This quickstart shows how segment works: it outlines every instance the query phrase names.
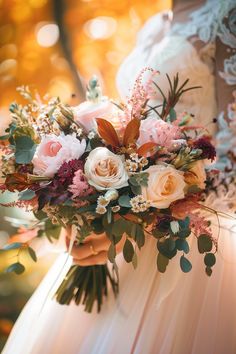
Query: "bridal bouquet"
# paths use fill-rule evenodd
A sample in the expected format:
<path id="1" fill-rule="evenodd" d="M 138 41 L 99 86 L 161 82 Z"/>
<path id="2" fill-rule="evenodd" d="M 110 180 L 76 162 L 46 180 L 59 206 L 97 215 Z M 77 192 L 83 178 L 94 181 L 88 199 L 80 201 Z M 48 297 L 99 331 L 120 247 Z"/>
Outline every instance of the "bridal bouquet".
<path id="1" fill-rule="evenodd" d="M 196 237 L 199 252 L 203 254 L 206 273 L 210 276 L 216 260 L 217 241 L 213 236 L 209 222 L 202 213 L 206 208 L 204 203 L 207 175 L 205 168 L 206 160 L 214 161 L 216 153 L 206 129 L 194 123 L 194 117 L 186 112 L 176 115 L 175 106 L 182 95 L 193 88 L 186 88 L 188 80 L 180 84 L 178 74 L 171 80 L 168 74 L 169 91 L 165 94 L 158 85 L 158 72 L 147 68 L 140 73 L 128 98 L 126 103 L 117 103 L 103 96 L 96 77 L 90 80 L 87 90 L 87 100 L 76 107 L 71 107 L 60 102 L 60 98 L 40 98 L 37 94 L 33 96 L 27 87 L 19 88 L 20 93 L 30 102 L 24 106 L 13 103 L 10 107 L 12 121 L 5 135 L 1 137 L 1 162 L 2 178 L 1 191 L 15 192 L 16 201 L 4 205 L 22 207 L 33 212 L 37 220 L 31 228 L 34 232 L 34 237 L 47 237 L 51 242 L 60 235 L 61 228 L 66 228 L 68 236 L 67 244 L 69 252 L 74 244 L 79 245 L 84 243 L 87 236 L 105 233 L 110 242 L 110 246 L 107 255 L 112 265 L 104 264 L 89 266 L 72 265 L 67 275 L 56 294 L 57 301 L 62 304 L 69 304 L 73 299 L 76 304 L 84 303 L 86 311 L 90 312 L 96 300 L 99 312 L 104 298 L 107 294 L 109 282 L 115 295 L 118 293 L 118 271 L 116 261 L 117 244 L 123 239 L 123 254 L 125 261 L 136 267 L 138 262 L 137 251 L 142 249 L 146 238 L 155 238 L 157 250 L 157 269 L 164 273 L 169 263 L 180 251 L 180 267 L 183 272 L 190 272 L 192 265 L 188 258 L 189 248 L 188 238 L 191 234 Z M 19 249 L 17 260 L 6 269 L 7 272 L 23 273 L 24 267 L 19 256 L 21 249 L 26 249 L 33 260 L 37 261 L 37 256 L 30 243 L 31 236 L 19 238 L 19 242 L 9 242 L 1 251 Z M 157 94 L 163 98 L 158 105 L 153 105 Z M 149 74 L 149 78 L 144 81 L 144 76 Z M 91 247 L 96 255 L 96 250 Z"/>

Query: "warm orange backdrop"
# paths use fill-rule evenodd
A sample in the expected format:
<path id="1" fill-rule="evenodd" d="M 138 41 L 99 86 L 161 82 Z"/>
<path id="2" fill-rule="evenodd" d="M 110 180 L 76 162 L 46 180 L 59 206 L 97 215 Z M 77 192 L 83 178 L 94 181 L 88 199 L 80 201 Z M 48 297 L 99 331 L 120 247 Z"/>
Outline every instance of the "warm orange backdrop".
<path id="1" fill-rule="evenodd" d="M 15 92 L 16 87 L 23 84 L 28 84 L 38 88 L 41 94 L 47 92 L 54 95 L 60 95 L 63 100 L 69 101 L 72 92 L 76 91 L 70 70 L 59 41 L 49 47 L 44 47 L 38 43 L 37 36 L 40 29 L 46 24 L 55 22 L 55 14 L 53 0 L 0 0 L 0 88 L 1 92 L 0 101 L 0 106 L 5 107 L 19 96 Z M 94 73 L 103 77 L 106 94 L 116 95 L 114 80 L 118 66 L 134 45 L 136 33 L 147 18 L 159 11 L 170 7 L 171 0 L 120 0 L 116 1 L 108 0 L 63 0 L 65 9 L 61 15 L 64 22 L 64 27 L 68 33 L 68 37 L 71 44 L 72 55 L 77 68 L 86 81 Z M 97 23 L 86 22 L 101 16 L 106 18 L 105 24 L 109 28 L 101 29 Z M 88 36 L 89 29 L 96 38 L 97 32 L 105 31 L 106 39 L 95 39 Z M 46 32 L 45 39 L 52 34 Z"/>

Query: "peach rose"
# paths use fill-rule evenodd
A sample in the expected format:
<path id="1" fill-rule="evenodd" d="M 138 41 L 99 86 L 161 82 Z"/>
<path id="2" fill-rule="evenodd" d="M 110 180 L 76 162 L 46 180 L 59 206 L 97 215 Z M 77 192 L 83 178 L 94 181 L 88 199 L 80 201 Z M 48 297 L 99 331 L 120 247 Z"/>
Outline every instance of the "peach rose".
<path id="1" fill-rule="evenodd" d="M 173 167 L 169 165 L 157 165 L 151 166 L 145 171 L 149 174 L 148 183 L 148 187 L 142 187 L 142 195 L 144 199 L 149 201 L 151 206 L 160 209 L 164 209 L 169 207 L 171 203 L 177 200 L 185 198 L 184 189 L 186 185 L 184 179 L 183 173 L 177 170 Z"/>
<path id="2" fill-rule="evenodd" d="M 179 128 L 180 127 L 175 126 L 155 117 L 151 116 L 146 119 L 141 121 L 139 140 L 137 141 L 138 145 L 142 145 L 148 142 L 153 142 L 164 147 L 168 148 L 172 147 L 176 140 L 181 138 L 181 132 Z"/>
<path id="3" fill-rule="evenodd" d="M 200 161 L 196 161 L 193 167 L 187 172 L 185 172 L 184 176 L 185 182 L 189 185 L 195 185 L 199 187 L 201 189 L 205 189 L 206 174 L 203 160 L 198 160 Z"/>
<path id="4" fill-rule="evenodd" d="M 37 148 L 32 162 L 34 166 L 34 173 L 38 175 L 49 177 L 53 177 L 63 163 L 71 160 L 80 158 L 85 151 L 86 145 L 86 140 L 79 141 L 74 135 L 63 135 L 57 136 L 52 134 L 44 137 L 40 143 Z"/>
<path id="5" fill-rule="evenodd" d="M 128 176 L 124 166 L 123 160 L 122 156 L 113 153 L 105 147 L 98 147 L 90 152 L 85 164 L 84 171 L 85 169 L 85 174 L 90 185 L 94 186 L 98 190 L 106 190 L 111 188 L 118 189 L 128 185 Z"/>

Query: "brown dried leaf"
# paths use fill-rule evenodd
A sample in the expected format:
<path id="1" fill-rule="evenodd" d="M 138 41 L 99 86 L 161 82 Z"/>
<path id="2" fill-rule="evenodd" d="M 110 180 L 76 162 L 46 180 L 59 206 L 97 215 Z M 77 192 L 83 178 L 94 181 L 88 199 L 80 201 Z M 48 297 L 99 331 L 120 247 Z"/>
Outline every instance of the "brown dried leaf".
<path id="1" fill-rule="evenodd" d="M 98 127 L 98 132 L 102 139 L 104 139 L 107 144 L 112 146 L 114 147 L 118 147 L 119 145 L 119 139 L 117 134 L 116 131 L 113 126 L 110 122 L 106 120 L 101 118 L 98 118 L 96 119 Z"/>
<path id="2" fill-rule="evenodd" d="M 123 140 L 123 144 L 124 146 L 128 146 L 128 145 L 136 142 L 139 137 L 140 131 L 139 133 L 140 124 L 140 120 L 136 118 L 135 118 L 131 120 L 126 127 L 124 134 Z"/>
<path id="3" fill-rule="evenodd" d="M 151 142 L 147 142 L 149 143 L 146 143 L 139 147 L 139 149 L 137 151 L 138 155 L 144 157 L 151 156 L 156 153 L 159 147 L 157 143 Z"/>

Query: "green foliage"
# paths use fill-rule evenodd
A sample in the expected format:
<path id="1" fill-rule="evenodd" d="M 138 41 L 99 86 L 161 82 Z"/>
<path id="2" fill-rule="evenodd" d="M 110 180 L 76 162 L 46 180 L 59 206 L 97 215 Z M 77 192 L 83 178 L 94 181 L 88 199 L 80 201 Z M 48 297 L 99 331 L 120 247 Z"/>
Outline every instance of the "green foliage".
<path id="1" fill-rule="evenodd" d="M 121 207 L 131 208 L 130 201 L 131 197 L 130 199 L 129 195 L 123 195 L 119 197 L 118 202 Z"/>
<path id="2" fill-rule="evenodd" d="M 140 250 L 144 245 L 145 243 L 145 236 L 142 226 L 138 224 L 134 224 L 136 225 L 135 232 L 135 236 L 134 238 L 137 245 Z"/>
<path id="3" fill-rule="evenodd" d="M 183 255 L 182 255 L 180 259 L 180 264 L 181 270 L 185 273 L 189 272 L 192 268 L 192 265 L 190 261 Z"/>
<path id="4" fill-rule="evenodd" d="M 173 239 L 172 238 L 168 238 L 163 241 L 162 240 L 158 240 L 157 244 L 157 248 L 158 250 L 161 254 L 169 259 L 172 259 L 177 253 L 177 251 L 175 243 Z"/>
<path id="5" fill-rule="evenodd" d="M 171 108 L 169 112 L 169 116 L 167 117 L 167 121 L 171 122 L 175 121 L 177 117 L 176 112 L 174 109 L 175 108 Z"/>
<path id="6" fill-rule="evenodd" d="M 92 228 L 95 233 L 99 234 L 104 232 L 104 227 L 102 222 L 102 218 L 94 218 L 96 219 L 92 220 L 91 225 Z"/>
<path id="7" fill-rule="evenodd" d="M 26 164 L 30 163 L 34 155 L 36 149 L 36 145 L 32 139 L 28 136 L 20 136 L 15 139 L 15 150 L 16 148 L 15 155 L 16 163 L 21 164 Z"/>
<path id="8" fill-rule="evenodd" d="M 205 253 L 206 252 L 210 252 L 212 249 L 213 244 L 212 240 L 209 235 L 205 234 L 203 234 L 198 237 L 198 249 L 201 254 Z"/>
<path id="9" fill-rule="evenodd" d="M 157 258 L 157 268 L 159 272 L 163 273 L 165 272 L 167 267 L 169 263 L 169 259 L 161 253 L 159 251 Z"/>
<path id="10" fill-rule="evenodd" d="M 108 250 L 108 258 L 111 263 L 114 263 L 115 261 L 116 253 L 116 249 L 114 243 L 111 243 L 111 244 Z"/>
<path id="11" fill-rule="evenodd" d="M 52 242 L 52 239 L 58 239 L 60 235 L 61 230 L 61 226 L 52 224 L 51 220 L 48 219 L 45 223 L 45 233 L 50 242 Z"/>
<path id="12" fill-rule="evenodd" d="M 12 243 L 4 246 L 3 249 L 4 250 L 10 250 L 19 249 L 22 245 L 22 243 L 16 242 L 17 243 Z"/>
<path id="13" fill-rule="evenodd" d="M 24 265 L 18 262 L 12 264 L 4 271 L 7 273 L 11 273 L 13 272 L 17 274 L 22 274 L 25 270 L 25 269 Z"/>
<path id="14" fill-rule="evenodd" d="M 176 242 L 176 246 L 179 251 L 184 251 L 186 254 L 189 253 L 189 246 L 188 242 L 184 239 L 177 239 Z"/>
<path id="15" fill-rule="evenodd" d="M 214 254 L 212 253 L 207 253 L 204 258 L 204 262 L 207 267 L 211 267 L 215 265 L 216 262 L 216 258 Z"/>
<path id="16" fill-rule="evenodd" d="M 129 178 L 129 182 L 134 186 L 148 186 L 148 180 L 149 174 L 146 172 L 140 172 L 142 173 L 137 173 L 133 175 Z"/>
<path id="17" fill-rule="evenodd" d="M 34 198 L 35 196 L 35 192 L 33 190 L 27 189 L 27 190 L 20 192 L 19 192 L 18 196 L 19 194 L 19 200 L 30 200 Z"/>
<path id="18" fill-rule="evenodd" d="M 212 268 L 211 267 L 207 267 L 206 266 L 205 271 L 208 276 L 211 276 L 212 274 Z"/>
<path id="19" fill-rule="evenodd" d="M 37 262 L 37 257 L 35 251 L 30 247 L 27 248 L 29 254 L 31 258 L 34 262 Z"/>
<path id="20" fill-rule="evenodd" d="M 123 249 L 123 255 L 126 262 L 128 263 L 132 262 L 134 254 L 134 250 L 132 242 L 128 239 L 126 239 Z"/>

